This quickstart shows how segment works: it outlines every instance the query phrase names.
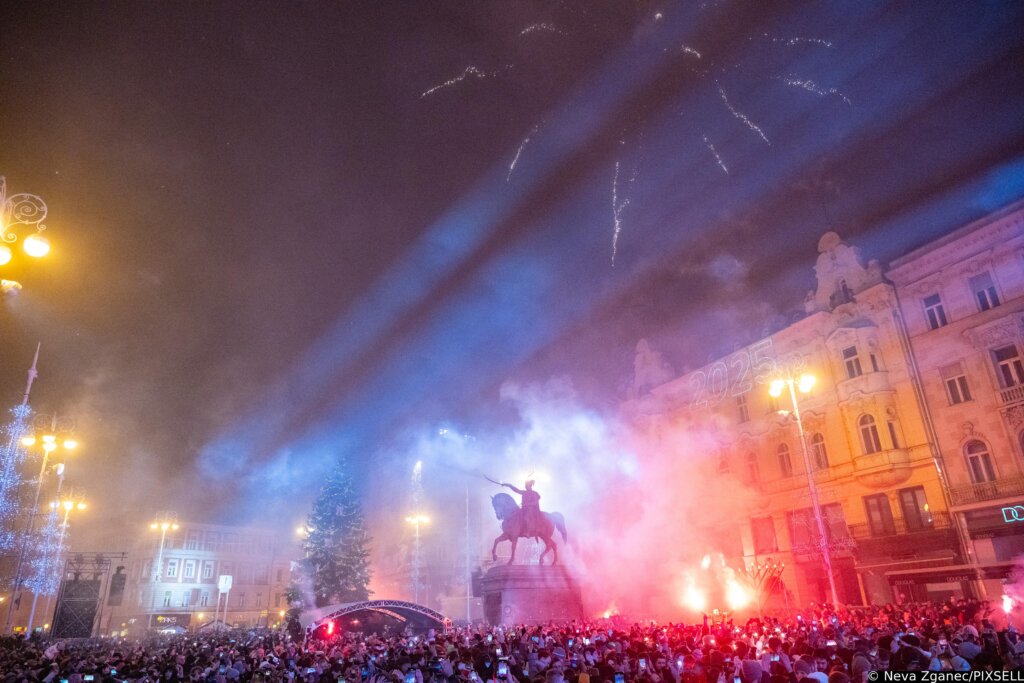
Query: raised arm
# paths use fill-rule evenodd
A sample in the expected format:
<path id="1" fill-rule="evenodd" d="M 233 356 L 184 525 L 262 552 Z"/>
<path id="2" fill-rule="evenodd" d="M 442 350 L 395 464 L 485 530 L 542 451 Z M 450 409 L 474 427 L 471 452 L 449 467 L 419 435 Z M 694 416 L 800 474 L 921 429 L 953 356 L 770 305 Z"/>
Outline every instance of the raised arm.
<path id="1" fill-rule="evenodd" d="M 516 493 L 522 496 L 525 492 L 524 491 L 519 489 L 513 485 L 508 483 L 504 483 L 501 485 L 510 489 Z"/>

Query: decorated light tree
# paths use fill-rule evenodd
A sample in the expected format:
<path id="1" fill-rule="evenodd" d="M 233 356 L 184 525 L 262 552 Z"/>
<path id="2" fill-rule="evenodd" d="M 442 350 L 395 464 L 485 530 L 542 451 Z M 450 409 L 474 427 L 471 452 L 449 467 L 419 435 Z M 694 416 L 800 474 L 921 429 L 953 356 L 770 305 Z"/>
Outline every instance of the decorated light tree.
<path id="1" fill-rule="evenodd" d="M 369 560 L 369 540 L 359 499 L 343 460 L 336 465 L 327 478 L 308 518 L 303 548 L 305 556 L 301 569 L 311 588 L 316 606 L 368 600 L 370 575 Z"/>
<path id="2" fill-rule="evenodd" d="M 0 456 L 0 552 L 9 550 L 16 544 L 17 534 L 15 527 L 19 511 L 19 502 L 22 480 L 20 469 L 25 457 L 25 451 L 20 441 L 29 429 L 29 420 L 32 411 L 26 403 L 10 409 L 10 419 L 3 428 Z"/>

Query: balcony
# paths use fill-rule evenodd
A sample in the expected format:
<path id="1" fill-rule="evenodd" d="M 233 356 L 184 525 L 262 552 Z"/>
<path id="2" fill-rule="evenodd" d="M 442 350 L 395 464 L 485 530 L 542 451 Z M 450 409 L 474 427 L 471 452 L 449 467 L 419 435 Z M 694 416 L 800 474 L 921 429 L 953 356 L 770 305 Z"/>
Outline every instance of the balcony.
<path id="1" fill-rule="evenodd" d="M 956 506 L 1008 498 L 1024 496 L 1024 475 L 1015 475 L 1017 476 L 999 478 L 993 481 L 954 486 L 950 487 L 950 496 L 952 505 Z"/>
<path id="2" fill-rule="evenodd" d="M 1016 386 L 1000 390 L 1000 403 L 1003 405 L 1009 405 L 1024 402 L 1024 385 L 1018 385 Z"/>
<path id="3" fill-rule="evenodd" d="M 891 529 L 872 529 L 868 523 L 849 525 L 850 534 L 857 542 L 857 556 L 860 561 L 869 561 L 884 558 L 910 558 L 957 549 L 958 543 L 953 521 L 948 513 L 932 513 L 932 523 L 927 526 L 909 528 L 904 518 L 894 518 Z"/>
<path id="4" fill-rule="evenodd" d="M 859 482 L 867 486 L 875 488 L 889 488 L 905 482 L 910 476 L 912 471 L 910 453 L 905 449 L 889 449 L 866 455 L 859 455 L 854 458 L 854 472 Z"/>
<path id="5" fill-rule="evenodd" d="M 893 391 L 886 371 L 870 371 L 855 377 L 838 382 L 837 389 L 841 401 L 848 400 L 853 394 L 858 392 L 868 394 Z"/>

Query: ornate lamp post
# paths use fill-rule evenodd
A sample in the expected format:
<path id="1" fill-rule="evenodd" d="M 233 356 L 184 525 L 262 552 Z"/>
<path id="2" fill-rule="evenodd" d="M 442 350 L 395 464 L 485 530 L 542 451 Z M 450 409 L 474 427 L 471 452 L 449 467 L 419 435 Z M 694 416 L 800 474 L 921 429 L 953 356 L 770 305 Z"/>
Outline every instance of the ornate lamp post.
<path id="1" fill-rule="evenodd" d="M 62 555 L 69 525 L 69 515 L 74 510 L 84 511 L 88 506 L 82 499 L 80 493 L 72 492 L 69 496 L 50 503 L 51 514 L 58 515 L 63 511 L 63 517 L 57 541 L 53 550 L 54 557 L 52 562 L 48 559 L 41 565 L 46 569 L 55 573 L 59 570 Z M 33 594 L 33 598 L 26 633 L 31 636 L 39 591 L 35 590 Z M 49 614 L 51 596 L 48 594 L 44 614 Z"/>
<path id="2" fill-rule="evenodd" d="M 156 520 L 150 524 L 150 530 L 160 530 L 160 538 L 156 562 L 154 566 L 153 577 L 153 587 L 151 605 L 151 610 L 148 622 L 148 628 L 152 630 L 153 614 L 156 608 L 156 597 L 159 583 L 162 577 L 162 560 L 166 537 L 168 530 L 178 530 L 177 515 L 173 512 L 163 512 L 158 514 Z"/>
<path id="3" fill-rule="evenodd" d="M 795 379 L 791 373 L 783 378 L 773 380 L 770 385 L 769 392 L 772 397 L 779 398 L 787 388 L 793 407 L 793 416 L 797 425 L 807 478 L 813 514 L 815 519 L 825 572 L 829 582 L 832 602 L 834 606 L 839 604 L 837 589 L 831 559 L 831 553 L 827 531 L 818 495 L 797 396 L 797 390 L 803 394 L 809 393 L 817 381 L 814 375 L 806 373 Z"/>
<path id="4" fill-rule="evenodd" d="M 10 630 L 14 607 L 19 601 L 18 594 L 23 586 L 25 560 L 35 527 L 36 516 L 39 512 L 39 502 L 51 454 L 59 449 L 69 452 L 77 448 L 78 444 L 72 436 L 74 421 L 68 418 L 64 418 L 54 415 L 37 415 L 33 423 L 36 433 L 21 438 L 21 444 L 26 450 L 39 445 L 43 453 L 33 501 L 16 566 L 11 599 L 6 618 L 5 632 Z M 63 466 L 58 466 L 59 476 L 63 481 Z"/>
<path id="5" fill-rule="evenodd" d="M 51 250 L 49 240 L 42 234 L 46 227 L 44 223 L 48 210 L 46 203 L 39 196 L 27 193 L 7 194 L 6 179 L 0 175 L 0 266 L 7 265 L 14 257 L 14 253 L 10 246 L 18 240 L 17 229 L 26 228 L 36 231 L 22 238 L 22 247 L 26 254 L 34 258 L 41 258 Z M 17 292 L 22 286 L 14 280 L 0 280 L 0 293 L 7 294 Z"/>

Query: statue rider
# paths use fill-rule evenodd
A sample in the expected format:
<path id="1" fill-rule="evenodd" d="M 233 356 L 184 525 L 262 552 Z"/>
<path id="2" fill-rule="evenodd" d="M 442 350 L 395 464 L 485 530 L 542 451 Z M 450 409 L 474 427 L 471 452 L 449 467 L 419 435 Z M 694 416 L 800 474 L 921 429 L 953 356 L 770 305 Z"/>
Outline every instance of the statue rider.
<path id="1" fill-rule="evenodd" d="M 509 483 L 500 484 L 521 496 L 522 523 L 521 536 L 526 537 L 539 537 L 543 524 L 542 513 L 540 509 L 540 494 L 533 489 L 535 481 L 531 479 L 525 482 L 525 490 L 520 489 Z"/>

